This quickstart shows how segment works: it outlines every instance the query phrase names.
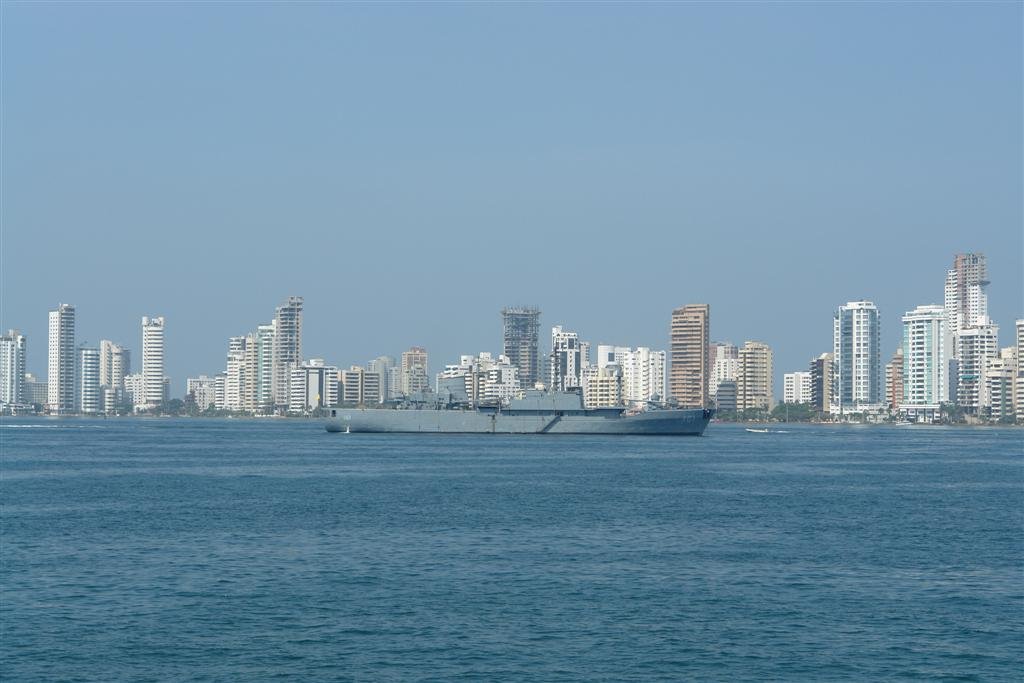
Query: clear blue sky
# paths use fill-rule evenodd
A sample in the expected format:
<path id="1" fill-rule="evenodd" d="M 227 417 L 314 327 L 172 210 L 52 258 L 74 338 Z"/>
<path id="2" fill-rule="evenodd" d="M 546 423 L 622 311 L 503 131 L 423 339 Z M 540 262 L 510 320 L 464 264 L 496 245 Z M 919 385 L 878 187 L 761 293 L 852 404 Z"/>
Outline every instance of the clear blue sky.
<path id="1" fill-rule="evenodd" d="M 990 309 L 1008 345 L 1014 318 L 1024 315 L 1022 184 L 1022 7 L 1021 3 L 623 4 L 466 4 L 4 3 L 2 7 L 2 323 L 29 335 L 29 369 L 45 376 L 47 311 L 61 301 L 78 305 L 78 339 L 128 343 L 140 363 L 140 316 L 166 315 L 168 370 L 179 396 L 186 376 L 223 369 L 227 337 L 253 330 L 290 293 L 306 296 L 305 355 L 345 365 L 424 344 L 435 368 L 463 353 L 500 349 L 500 307 L 523 302 L 542 307 L 542 325 L 564 324 L 593 342 L 666 347 L 670 310 L 689 301 L 711 303 L 713 339 L 766 341 L 776 349 L 776 373 L 799 369 L 831 346 L 831 312 L 847 299 L 870 298 L 882 308 L 885 357 L 898 346 L 901 313 L 921 303 L 941 303 L 943 276 L 956 251 L 982 251 L 990 257 Z"/>

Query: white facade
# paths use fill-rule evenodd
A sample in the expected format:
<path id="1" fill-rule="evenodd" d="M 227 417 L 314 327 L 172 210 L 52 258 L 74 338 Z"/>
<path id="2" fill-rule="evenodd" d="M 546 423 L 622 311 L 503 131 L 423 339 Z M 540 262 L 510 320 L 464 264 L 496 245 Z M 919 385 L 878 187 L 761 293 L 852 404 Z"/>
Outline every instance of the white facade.
<path id="1" fill-rule="evenodd" d="M 228 339 L 228 350 L 226 362 L 226 370 L 224 390 L 224 402 L 223 409 L 237 412 L 245 410 L 245 398 L 248 386 L 246 367 L 246 350 L 247 338 L 243 336 L 235 336 Z"/>
<path id="2" fill-rule="evenodd" d="M 129 350 L 109 340 L 101 340 L 99 345 L 100 359 L 100 386 L 115 388 L 119 390 L 123 389 L 124 377 L 130 373 L 130 354 Z"/>
<path id="3" fill-rule="evenodd" d="M 76 401 L 78 412 L 85 414 L 96 414 L 101 412 L 103 408 L 102 395 L 100 389 L 100 352 L 98 348 L 80 347 L 78 351 Z"/>
<path id="4" fill-rule="evenodd" d="M 808 371 L 797 371 L 784 374 L 784 389 L 783 402 L 788 403 L 811 403 L 811 373 Z"/>
<path id="5" fill-rule="evenodd" d="M 26 366 L 26 338 L 16 330 L 9 330 L 6 335 L 0 337 L 0 405 L 10 406 L 26 404 L 30 403 L 26 394 L 25 384 Z"/>
<path id="6" fill-rule="evenodd" d="M 197 378 L 188 378 L 186 381 L 186 396 L 191 395 L 196 407 L 200 412 L 205 411 L 212 406 L 216 407 L 216 393 L 215 388 L 216 382 L 215 378 L 204 375 L 201 375 Z"/>
<path id="7" fill-rule="evenodd" d="M 401 354 L 401 364 L 402 394 L 407 395 L 428 391 L 430 385 L 428 373 L 428 352 L 422 347 L 412 347 Z"/>
<path id="8" fill-rule="evenodd" d="M 1024 422 L 1024 318 L 1015 322 L 1016 337 L 1015 342 L 1015 355 L 1017 364 L 1014 382 L 1014 408 L 1017 421 Z"/>
<path id="9" fill-rule="evenodd" d="M 395 395 L 392 391 L 393 387 L 390 377 L 391 370 L 397 366 L 394 357 L 386 356 L 380 356 L 369 362 L 367 368 L 370 372 L 377 373 L 380 377 L 381 393 L 381 401 L 387 401 Z"/>
<path id="10" fill-rule="evenodd" d="M 288 408 L 289 412 L 300 414 L 338 403 L 339 372 L 337 367 L 324 365 L 321 359 L 312 359 L 307 363 L 293 370 L 290 383 L 290 398 Z"/>
<path id="11" fill-rule="evenodd" d="M 600 366 L 589 366 L 583 370 L 583 400 L 585 408 L 614 407 L 623 405 L 622 385 L 623 379 L 621 368 L 613 363 Z"/>
<path id="12" fill-rule="evenodd" d="M 149 410 L 160 407 L 165 399 L 164 344 L 164 317 L 142 317 L 142 371 L 144 390 L 141 402 L 136 401 L 135 408 Z"/>
<path id="13" fill-rule="evenodd" d="M 956 341 L 958 354 L 957 365 L 957 404 L 970 414 L 979 414 L 981 407 L 983 377 L 986 359 L 995 357 L 998 353 L 998 326 L 984 318 L 976 326 L 959 330 Z"/>
<path id="14" fill-rule="evenodd" d="M 1016 347 L 1008 347 L 1001 350 L 997 356 L 985 359 L 979 401 L 981 414 L 995 421 L 1014 417 L 1014 379 L 1017 367 Z"/>
<path id="15" fill-rule="evenodd" d="M 258 326 L 255 335 L 255 347 L 252 351 L 254 356 L 255 374 L 255 386 L 253 399 L 256 407 L 260 412 L 272 412 L 273 402 L 273 354 L 276 332 L 276 323 L 272 321 L 268 324 Z"/>
<path id="16" fill-rule="evenodd" d="M 499 355 L 496 360 L 490 352 L 482 352 L 477 356 L 461 355 L 459 365 L 446 365 L 445 370 L 436 375 L 436 385 L 438 393 L 448 386 L 454 394 L 457 389 L 451 388 L 461 382 L 460 388 L 464 388 L 467 400 L 473 405 L 484 403 L 505 403 L 519 395 L 521 388 L 518 368 L 506 355 Z"/>
<path id="17" fill-rule="evenodd" d="M 75 405 L 75 309 L 72 305 L 60 304 L 56 311 L 49 311 L 48 354 L 48 409 L 52 414 L 68 414 L 74 411 Z"/>
<path id="18" fill-rule="evenodd" d="M 621 399 L 626 406 L 653 401 L 664 401 L 666 397 L 666 369 L 667 353 L 663 351 L 656 351 L 646 347 L 635 348 L 606 345 L 597 345 L 597 368 L 603 368 L 615 365 L 621 374 Z"/>
<path id="19" fill-rule="evenodd" d="M 849 302 L 838 309 L 834 316 L 834 349 L 833 353 L 834 373 L 833 399 L 831 407 L 833 414 L 868 412 L 880 410 L 884 399 L 880 343 L 880 321 L 878 309 L 871 301 L 862 300 Z"/>
<path id="20" fill-rule="evenodd" d="M 710 378 L 709 395 L 717 398 L 717 386 L 723 382 L 736 382 L 739 366 L 738 347 L 728 342 L 717 344 L 715 360 L 711 369 Z"/>
<path id="21" fill-rule="evenodd" d="M 943 361 L 948 357 L 945 346 L 947 341 L 946 326 L 947 318 L 944 306 L 934 305 L 925 305 L 908 312 L 902 317 L 903 329 L 903 399 L 899 406 L 900 412 L 913 416 L 936 417 L 941 404 L 948 401 L 948 363 Z"/>
<path id="22" fill-rule="evenodd" d="M 128 374 L 124 379 L 124 389 L 128 402 L 134 406 L 143 404 L 145 397 L 145 385 L 142 373 Z"/>
<path id="23" fill-rule="evenodd" d="M 381 375 L 377 372 L 372 372 L 360 366 L 354 365 L 347 370 L 339 372 L 340 385 L 339 390 L 339 395 L 341 403 L 365 406 L 375 405 L 381 403 Z"/>

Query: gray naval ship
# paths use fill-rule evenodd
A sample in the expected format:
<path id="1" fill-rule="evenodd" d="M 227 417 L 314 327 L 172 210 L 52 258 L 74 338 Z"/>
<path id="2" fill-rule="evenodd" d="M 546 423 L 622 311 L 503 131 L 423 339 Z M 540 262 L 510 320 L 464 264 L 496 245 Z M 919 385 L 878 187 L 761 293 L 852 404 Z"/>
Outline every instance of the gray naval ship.
<path id="1" fill-rule="evenodd" d="M 580 394 L 529 390 L 520 398 L 512 399 L 506 404 L 471 406 L 448 395 L 431 401 L 411 401 L 394 408 L 329 408 L 326 429 L 330 432 L 451 433 L 544 434 L 657 435 L 702 435 L 713 414 L 711 409 L 653 409 L 629 413 L 625 407 L 585 408 Z"/>

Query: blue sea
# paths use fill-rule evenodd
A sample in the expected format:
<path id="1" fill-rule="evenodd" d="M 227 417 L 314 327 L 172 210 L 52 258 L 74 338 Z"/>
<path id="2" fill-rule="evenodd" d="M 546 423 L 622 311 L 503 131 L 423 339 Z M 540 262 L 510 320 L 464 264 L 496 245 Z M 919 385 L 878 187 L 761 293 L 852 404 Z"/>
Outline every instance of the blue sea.
<path id="1" fill-rule="evenodd" d="M 939 680 L 1020 681 L 1024 675 L 1024 430 L 776 425 L 768 435 L 714 423 L 703 437 L 443 436 L 328 434 L 316 420 L 40 419 L 4 418 L 0 427 L 0 675 L 3 681 L 370 681 Z"/>

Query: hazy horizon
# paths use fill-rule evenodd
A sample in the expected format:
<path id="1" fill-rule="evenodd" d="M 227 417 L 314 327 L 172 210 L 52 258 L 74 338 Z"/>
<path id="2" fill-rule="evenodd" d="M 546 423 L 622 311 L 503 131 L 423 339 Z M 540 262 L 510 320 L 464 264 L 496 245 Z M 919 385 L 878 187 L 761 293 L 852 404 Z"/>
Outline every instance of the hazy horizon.
<path id="1" fill-rule="evenodd" d="M 291 294 L 305 297 L 303 353 L 343 367 L 424 345 L 434 372 L 463 354 L 501 350 L 501 307 L 523 303 L 540 307 L 542 349 L 558 323 L 591 342 L 667 349 L 670 311 L 687 303 L 710 303 L 712 340 L 763 340 L 775 350 L 776 399 L 784 371 L 805 370 L 811 358 L 832 348 L 832 312 L 847 300 L 870 299 L 881 309 L 884 362 L 900 344 L 900 315 L 921 304 L 942 303 L 943 280 L 956 252 L 982 252 L 989 258 L 989 310 L 1007 346 L 1015 319 L 1024 317 L 1024 165 L 1021 4 L 519 5 L 43 4 L 5 3 L 2 8 L 2 325 L 28 336 L 28 370 L 45 378 L 47 315 L 60 302 L 76 305 L 78 342 L 111 339 L 132 349 L 134 369 L 141 366 L 141 316 L 164 315 L 172 397 L 183 394 L 185 378 L 223 370 L 228 338 L 255 330 Z"/>

